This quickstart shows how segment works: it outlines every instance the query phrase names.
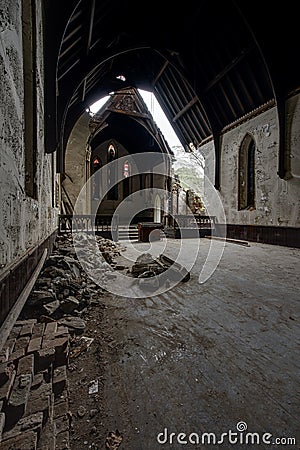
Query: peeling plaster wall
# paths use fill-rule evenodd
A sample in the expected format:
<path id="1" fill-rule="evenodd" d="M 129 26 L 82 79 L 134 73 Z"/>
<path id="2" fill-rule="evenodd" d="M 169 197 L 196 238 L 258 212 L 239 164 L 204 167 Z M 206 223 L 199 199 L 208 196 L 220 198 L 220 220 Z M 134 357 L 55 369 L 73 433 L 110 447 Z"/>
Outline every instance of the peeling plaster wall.
<path id="1" fill-rule="evenodd" d="M 65 160 L 65 178 L 63 182 L 63 188 L 67 193 L 73 207 L 77 200 L 78 196 L 86 181 L 86 149 L 88 138 L 90 134 L 89 123 L 91 117 L 88 113 L 84 113 L 77 121 L 71 133 L 67 144 Z M 89 213 L 89 207 L 86 212 Z"/>
<path id="2" fill-rule="evenodd" d="M 42 241 L 55 230 L 57 222 L 57 211 L 52 206 L 52 171 L 51 162 L 52 156 L 44 154 L 44 124 L 43 120 L 44 98 L 43 89 L 44 81 L 43 77 L 42 20 L 42 12 L 38 1 L 37 10 L 37 144 L 36 152 L 37 156 L 36 169 L 37 199 L 29 198 L 25 192 L 25 162 L 24 139 L 24 96 L 22 30 L 22 4 L 20 0 L 2 0 L 0 8 L 0 96 L 1 100 L 0 123 L 1 154 L 0 163 L 0 183 L 1 187 L 0 200 L 0 270 L 15 262 L 30 248 Z"/>
<path id="3" fill-rule="evenodd" d="M 219 193 L 223 202 L 227 223 L 236 224 L 266 225 L 296 227 L 300 226 L 300 96 L 296 95 L 287 101 L 287 140 L 286 144 L 290 162 L 290 178 L 286 180 L 280 179 L 277 174 L 278 168 L 278 149 L 279 137 L 277 115 L 276 108 L 270 109 L 229 131 L 222 136 L 221 151 L 221 188 Z M 254 138 L 256 145 L 255 163 L 256 175 L 256 210 L 246 210 L 238 211 L 238 161 L 239 149 L 247 132 Z M 214 142 L 209 142 L 200 149 L 205 159 L 205 174 L 214 184 Z"/>

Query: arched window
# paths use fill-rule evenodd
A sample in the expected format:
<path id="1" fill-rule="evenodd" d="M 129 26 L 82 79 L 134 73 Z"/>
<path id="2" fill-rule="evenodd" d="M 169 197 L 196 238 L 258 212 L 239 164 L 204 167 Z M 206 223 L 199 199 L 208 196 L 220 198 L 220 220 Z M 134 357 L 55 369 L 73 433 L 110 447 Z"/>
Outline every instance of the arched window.
<path id="1" fill-rule="evenodd" d="M 130 176 L 130 165 L 128 161 L 125 161 L 123 168 L 123 174 L 124 178 L 126 178 Z"/>
<path id="2" fill-rule="evenodd" d="M 110 162 L 114 160 L 115 158 L 116 160 L 117 155 L 115 146 L 113 144 L 109 144 L 108 149 L 108 162 Z"/>
<path id="3" fill-rule="evenodd" d="M 123 183 L 123 197 L 124 199 L 130 195 L 132 190 L 132 184 L 131 169 L 130 163 L 127 161 L 126 160 L 123 166 L 123 178 L 124 176 Z"/>
<path id="4" fill-rule="evenodd" d="M 100 174 L 96 172 L 101 168 L 102 164 L 100 159 L 97 155 L 92 160 L 92 165 L 91 169 L 92 175 L 92 199 L 96 199 L 95 200 L 100 198 L 100 187 L 101 185 Z"/>
<path id="5" fill-rule="evenodd" d="M 239 153 L 239 172 L 238 170 L 239 178 L 238 205 L 238 209 L 241 210 L 251 208 L 255 208 L 255 141 L 250 135 L 246 135 L 241 145 Z"/>
<path id="6" fill-rule="evenodd" d="M 116 163 L 109 167 L 108 174 L 109 192 L 108 190 L 107 199 L 110 200 L 118 200 L 118 185 L 116 182 L 116 176 L 117 172 Z M 110 163 L 117 159 L 117 150 L 114 144 L 110 143 L 108 146 L 108 152 L 107 157 L 108 163 Z"/>

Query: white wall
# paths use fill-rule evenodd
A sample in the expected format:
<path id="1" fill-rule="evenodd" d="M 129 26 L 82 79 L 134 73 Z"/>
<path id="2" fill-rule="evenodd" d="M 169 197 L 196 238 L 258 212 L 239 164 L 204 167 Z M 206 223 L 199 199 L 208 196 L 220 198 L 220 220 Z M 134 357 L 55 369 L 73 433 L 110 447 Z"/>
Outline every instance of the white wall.
<path id="1" fill-rule="evenodd" d="M 27 196 L 25 192 L 24 119 L 23 57 L 22 44 L 22 12 L 20 0 L 1 0 L 0 13 L 1 20 L 0 29 L 0 66 L 1 70 L 0 87 L 1 108 L 0 113 L 1 145 L 0 170 L 0 264 L 2 269 L 19 258 L 28 249 L 45 239 L 56 227 L 56 218 L 57 212 L 52 206 L 52 182 L 51 155 L 44 154 L 44 132 L 43 111 L 44 107 L 42 50 L 42 29 L 41 12 L 38 6 L 37 15 L 37 36 L 38 40 L 37 57 L 38 64 L 37 77 L 37 146 L 36 150 L 37 154 L 36 181 L 38 187 L 37 200 Z"/>
<path id="2" fill-rule="evenodd" d="M 300 102 L 300 96 L 296 95 L 288 100 L 286 105 L 287 113 L 287 150 L 290 155 L 291 166 L 289 179 L 283 180 L 277 175 L 278 167 L 278 153 L 279 139 L 278 124 L 276 108 L 274 107 L 252 118 L 226 133 L 222 136 L 221 159 L 221 188 L 219 193 L 223 202 L 227 223 L 282 226 L 300 226 Z M 255 141 L 256 145 L 255 165 L 256 169 L 256 209 L 251 211 L 246 210 L 238 211 L 238 156 L 240 147 L 244 138 L 247 133 L 251 134 Z M 212 141 L 200 148 L 201 152 L 205 158 L 205 174 L 214 184 L 214 145 Z"/>

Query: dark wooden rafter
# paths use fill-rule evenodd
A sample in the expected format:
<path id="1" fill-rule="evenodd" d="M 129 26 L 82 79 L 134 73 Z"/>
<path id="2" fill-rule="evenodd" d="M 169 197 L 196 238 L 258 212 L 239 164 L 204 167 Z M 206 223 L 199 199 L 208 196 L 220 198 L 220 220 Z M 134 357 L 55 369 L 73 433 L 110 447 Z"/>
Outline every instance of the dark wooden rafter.
<path id="1" fill-rule="evenodd" d="M 83 60 L 85 60 L 88 56 L 90 49 L 92 37 L 94 19 L 95 11 L 95 0 L 89 0 L 88 14 L 87 15 L 85 22 L 86 23 L 84 35 L 85 35 L 85 43 L 83 47 Z M 86 90 L 87 78 L 85 77 L 82 84 L 82 90 L 81 101 L 85 101 Z"/>
<path id="2" fill-rule="evenodd" d="M 169 61 L 167 60 L 165 60 L 161 68 L 155 78 L 152 84 L 154 88 L 158 81 L 165 71 L 169 64 Z"/>
<path id="3" fill-rule="evenodd" d="M 205 93 L 211 89 L 214 85 L 218 83 L 231 71 L 243 60 L 245 59 L 245 58 L 251 50 L 253 50 L 254 46 L 251 46 L 245 49 L 237 56 L 226 66 L 212 79 L 204 89 L 204 93 Z"/>
<path id="4" fill-rule="evenodd" d="M 182 122 L 182 126 L 186 128 L 188 132 L 189 138 L 183 140 L 187 146 L 191 141 L 197 146 L 202 139 L 198 137 L 200 132 L 196 133 L 195 127 L 198 128 L 199 122 L 195 116 L 195 112 L 191 111 L 194 105 L 198 103 L 199 105 L 199 100 L 197 96 L 193 96 L 193 92 L 183 79 L 181 79 L 181 83 L 185 83 L 185 87 L 186 93 L 184 93 L 183 88 L 179 82 L 178 78 L 174 77 L 174 72 L 172 80 L 165 69 L 166 65 L 164 69 L 160 74 L 160 84 L 164 84 L 164 89 L 168 89 L 167 86 L 172 87 L 172 91 L 168 97 L 173 99 L 173 104 L 171 109 L 174 111 L 170 122 L 176 125 L 176 122 L 180 120 Z M 203 127 L 201 124 L 199 128 L 203 133 L 204 131 Z M 185 115 L 188 111 L 192 113 L 188 116 Z M 170 111 L 170 103 L 168 108 Z M 192 120 L 191 117 L 196 120 Z M 202 114 L 201 117 L 203 119 Z"/>
<path id="5" fill-rule="evenodd" d="M 195 95 L 198 99 L 199 103 L 205 112 L 207 123 L 211 131 L 213 138 L 215 150 L 215 180 L 214 184 L 216 189 L 220 190 L 220 163 L 221 159 L 220 144 L 221 125 L 216 121 L 215 113 L 211 104 L 203 93 L 203 90 L 197 91 L 197 83 L 193 82 Z M 178 67 L 176 58 L 172 56 L 169 60 L 171 66 L 175 68 L 175 74 L 177 70 L 180 75 L 176 81 L 178 85 L 178 79 L 184 79 L 188 86 L 190 84 L 188 80 L 191 80 L 189 73 L 194 73 L 192 69 L 189 72 L 188 66 L 184 70 L 182 67 Z M 181 123 L 184 130 L 184 142 L 186 147 L 188 148 L 191 141 L 195 145 L 200 144 L 193 133 L 185 120 L 180 120 Z M 175 91 L 175 96 L 169 93 L 168 99 L 172 99 L 172 103 L 174 103 L 174 98 L 179 96 Z M 167 85 L 172 85 L 168 79 L 163 89 L 167 89 Z M 164 52 L 160 52 L 167 60 L 169 56 Z M 164 72 L 164 79 L 166 78 L 166 74 Z M 182 118 L 184 118 L 183 114 Z M 177 110 L 178 112 L 178 105 Z"/>
<path id="6" fill-rule="evenodd" d="M 174 122 L 175 122 L 184 114 L 197 102 L 198 102 L 198 98 L 196 97 L 195 97 L 190 101 L 188 102 L 184 108 L 183 108 L 174 116 L 173 121 Z"/>
<path id="7" fill-rule="evenodd" d="M 285 177 L 287 170 L 287 159 L 285 153 L 285 101 L 287 92 L 283 88 L 287 71 L 290 80 L 296 78 L 277 57 L 278 51 L 284 59 L 283 53 L 273 42 L 273 35 L 262 17 L 258 16 L 253 6 L 243 2 L 239 6 L 235 0 L 222 0 L 202 1 L 192 0 L 183 8 L 173 7 L 175 23 L 183 26 L 182 30 L 167 23 L 154 11 L 161 6 L 158 0 L 154 0 L 149 9 L 151 25 L 141 16 L 138 21 L 131 17 L 139 2 L 126 2 L 106 0 L 67 0 L 43 0 L 45 12 L 45 107 L 46 151 L 54 151 L 61 144 L 61 165 L 64 158 L 63 150 L 70 130 L 79 116 L 92 101 L 122 85 L 115 78 L 118 71 L 125 74 L 127 85 L 152 88 L 162 107 L 183 145 L 198 144 L 212 135 L 216 146 L 216 166 L 220 155 L 220 134 L 222 129 L 274 98 L 276 99 L 280 132 L 280 142 L 278 176 Z M 214 34 L 205 41 L 191 24 L 198 24 L 200 9 L 204 35 L 214 25 Z M 216 167 L 216 187 L 220 184 Z M 275 36 L 276 42 L 280 42 L 283 37 Z M 259 5 L 258 0 L 253 0 L 255 5 Z"/>

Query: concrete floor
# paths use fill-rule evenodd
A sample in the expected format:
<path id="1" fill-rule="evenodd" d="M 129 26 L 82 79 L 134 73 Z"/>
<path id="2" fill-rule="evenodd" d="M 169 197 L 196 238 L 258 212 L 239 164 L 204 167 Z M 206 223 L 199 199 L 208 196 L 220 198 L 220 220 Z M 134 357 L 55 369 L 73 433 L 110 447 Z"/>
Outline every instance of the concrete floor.
<path id="1" fill-rule="evenodd" d="M 299 449 L 299 365 L 299 313 L 300 291 L 299 249 L 251 243 L 249 247 L 226 242 L 221 261 L 211 277 L 203 284 L 199 284 L 198 276 L 211 241 L 203 238 L 190 281 L 178 285 L 162 294 L 143 298 L 131 298 L 112 295 L 105 299 L 104 324 L 113 337 L 113 343 L 104 352 L 103 357 L 106 361 L 103 376 L 103 408 L 106 414 L 101 418 L 102 431 L 119 429 L 123 436 L 121 447 L 127 450 L 138 450 L 210 448 L 234 449 L 271 448 Z M 236 432 L 238 422 L 246 422 L 248 429 L 242 434 L 238 433 L 238 439 L 245 439 L 246 432 L 259 434 L 261 445 L 234 443 L 235 435 L 224 437 L 224 443 L 215 445 L 201 444 L 202 433 L 214 432 L 218 441 L 223 433 Z M 261 442 L 264 433 L 272 433 L 272 438 L 265 436 L 266 441 L 275 442 L 276 437 L 297 438 L 298 445 L 270 445 Z M 177 433 L 165 444 L 158 443 L 156 436 L 166 428 L 169 433 Z M 167 253 L 171 256 L 177 253 L 181 240 L 168 240 Z M 149 244 L 136 243 L 136 249 L 141 252 L 149 249 Z M 177 443 L 178 433 L 185 433 L 188 437 L 180 436 L 178 440 L 192 439 L 189 444 Z M 187 244 L 192 251 L 197 242 L 190 238 Z M 132 250 L 127 250 L 122 255 L 130 257 Z M 220 251 L 224 243 L 214 242 Z M 197 436 L 189 433 L 197 433 L 201 443 L 196 446 Z"/>

